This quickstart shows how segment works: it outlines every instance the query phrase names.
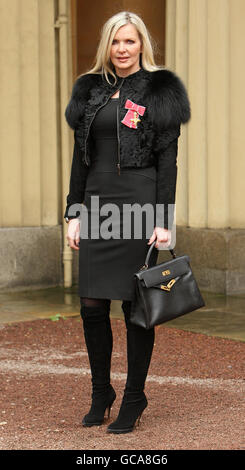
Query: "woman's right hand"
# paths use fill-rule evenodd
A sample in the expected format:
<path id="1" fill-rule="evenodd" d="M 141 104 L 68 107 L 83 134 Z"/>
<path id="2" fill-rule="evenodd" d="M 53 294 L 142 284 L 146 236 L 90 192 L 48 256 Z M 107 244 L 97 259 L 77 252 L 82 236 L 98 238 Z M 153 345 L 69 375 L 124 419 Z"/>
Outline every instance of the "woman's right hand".
<path id="1" fill-rule="evenodd" d="M 80 219 L 78 218 L 73 218 L 75 219 L 70 219 L 68 223 L 68 229 L 66 238 L 67 238 L 69 246 L 75 250 L 79 250 L 80 234 Z"/>

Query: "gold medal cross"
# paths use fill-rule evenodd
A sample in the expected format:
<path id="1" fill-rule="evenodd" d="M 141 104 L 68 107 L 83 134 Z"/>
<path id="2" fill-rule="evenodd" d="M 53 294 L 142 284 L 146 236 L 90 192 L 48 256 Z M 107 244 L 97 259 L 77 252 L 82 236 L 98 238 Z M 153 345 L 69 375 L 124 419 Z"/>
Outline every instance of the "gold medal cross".
<path id="1" fill-rule="evenodd" d="M 137 123 L 142 121 L 138 118 L 138 113 L 136 112 L 134 112 L 134 118 L 130 119 L 130 121 L 134 123 L 137 129 Z"/>

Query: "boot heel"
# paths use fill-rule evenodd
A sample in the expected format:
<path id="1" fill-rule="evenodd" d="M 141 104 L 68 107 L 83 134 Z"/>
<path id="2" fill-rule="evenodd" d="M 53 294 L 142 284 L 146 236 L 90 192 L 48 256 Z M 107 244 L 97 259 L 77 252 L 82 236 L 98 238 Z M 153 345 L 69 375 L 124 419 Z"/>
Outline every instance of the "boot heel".
<path id="1" fill-rule="evenodd" d="M 140 423 L 140 420 L 142 416 L 143 412 L 142 410 L 142 412 L 139 416 L 136 421 L 135 427 L 139 427 Z"/>
<path id="2" fill-rule="evenodd" d="M 139 426 L 141 416 L 142 416 L 143 412 L 147 406 L 147 400 L 144 394 L 144 396 L 140 403 L 135 403 L 135 401 L 131 401 L 123 400 L 119 412 L 118 418 L 112 423 L 107 427 L 107 432 L 116 434 L 132 432 L 135 428 Z"/>
<path id="3" fill-rule="evenodd" d="M 107 417 L 105 418 L 109 419 L 110 417 L 111 408 L 114 402 L 114 399 L 110 405 L 109 404 L 106 410 L 107 412 Z"/>
<path id="4" fill-rule="evenodd" d="M 94 399 L 92 403 L 91 408 L 88 414 L 84 416 L 83 420 L 82 421 L 82 425 L 85 426 L 89 427 L 97 425 L 97 426 L 103 424 L 104 421 L 106 417 L 106 411 L 108 414 L 108 418 L 109 418 L 112 405 L 114 402 L 116 398 L 116 394 L 112 386 L 111 387 L 110 400 L 109 404 L 105 404 L 105 399 L 103 400 L 98 400 Z"/>

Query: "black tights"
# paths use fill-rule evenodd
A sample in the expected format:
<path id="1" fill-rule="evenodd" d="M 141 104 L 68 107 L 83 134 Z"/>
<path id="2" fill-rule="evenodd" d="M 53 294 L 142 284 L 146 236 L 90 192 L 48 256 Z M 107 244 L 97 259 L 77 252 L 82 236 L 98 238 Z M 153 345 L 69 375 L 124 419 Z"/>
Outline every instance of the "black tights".
<path id="1" fill-rule="evenodd" d="M 111 302 L 111 300 L 109 299 L 100 299 L 94 298 L 80 297 L 80 300 L 83 305 L 88 306 L 94 307 L 97 306 L 105 307 L 110 306 Z"/>
<path id="2" fill-rule="evenodd" d="M 80 299 L 81 305 L 94 307 L 107 307 L 109 308 L 111 304 L 111 299 L 90 298 L 84 297 L 80 297 Z M 131 305 L 131 301 L 127 300 L 123 300 L 123 305 L 124 305 L 129 309 Z"/>
<path id="3" fill-rule="evenodd" d="M 84 297 L 80 297 L 80 303 L 86 307 L 101 307 L 104 311 L 104 307 L 106 309 L 108 313 L 110 312 L 111 300 L 111 299 L 90 298 Z M 133 325 L 130 321 L 130 313 L 132 300 L 122 300 L 122 309 L 124 314 L 125 322 L 127 329 L 131 329 L 138 330 L 142 331 L 142 328 L 136 325 Z M 154 332 L 154 328 L 153 328 L 151 333 L 148 333 L 148 335 Z M 147 334 L 146 331 L 145 334 Z"/>
<path id="4" fill-rule="evenodd" d="M 103 308 L 106 308 L 108 312 L 110 312 L 111 300 L 111 299 L 90 298 L 84 297 L 80 297 L 80 302 L 82 307 L 83 304 L 86 307 L 100 307 L 104 310 Z M 136 328 L 136 329 L 139 327 L 133 326 L 130 322 L 129 324 L 129 320 L 131 305 L 131 301 L 129 300 L 122 300 L 122 308 L 124 313 L 125 321 L 127 327 Z"/>

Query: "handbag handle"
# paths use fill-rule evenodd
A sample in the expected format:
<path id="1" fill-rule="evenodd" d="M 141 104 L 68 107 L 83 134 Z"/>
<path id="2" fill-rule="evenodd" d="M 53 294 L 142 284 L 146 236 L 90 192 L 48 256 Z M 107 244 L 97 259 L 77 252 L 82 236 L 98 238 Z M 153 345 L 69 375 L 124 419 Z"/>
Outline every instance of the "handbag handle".
<path id="1" fill-rule="evenodd" d="M 152 242 L 151 246 L 150 246 L 146 256 L 145 263 L 143 267 L 141 268 L 143 269 L 147 269 L 148 267 L 149 260 L 154 247 L 155 246 L 156 240 L 153 242 Z M 174 250 L 173 249 L 169 249 L 170 252 L 173 258 L 176 258 L 176 254 Z"/>

